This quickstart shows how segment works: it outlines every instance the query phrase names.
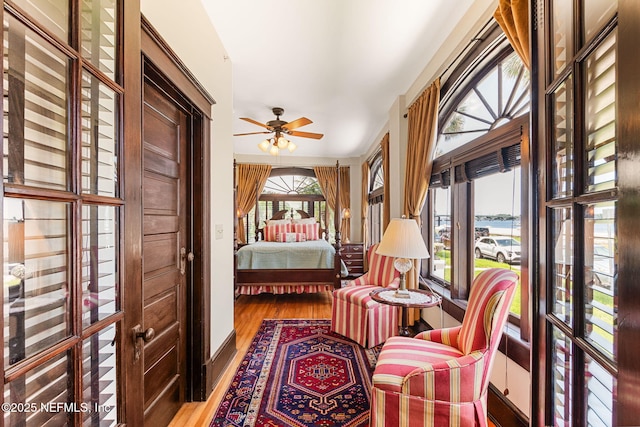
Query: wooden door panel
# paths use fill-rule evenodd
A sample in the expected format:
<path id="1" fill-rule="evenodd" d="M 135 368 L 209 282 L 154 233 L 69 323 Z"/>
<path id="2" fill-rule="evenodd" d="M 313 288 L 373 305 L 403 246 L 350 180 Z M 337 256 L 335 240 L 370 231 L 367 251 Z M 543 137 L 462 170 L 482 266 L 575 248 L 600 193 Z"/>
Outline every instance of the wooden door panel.
<path id="1" fill-rule="evenodd" d="M 159 294 L 163 293 L 174 288 L 174 284 L 180 280 L 179 276 L 179 272 L 174 271 L 164 274 L 150 277 L 145 280 L 145 286 L 144 291 L 146 299 L 150 300 Z M 172 274 L 173 278 L 166 277 L 166 274 Z"/>
<path id="2" fill-rule="evenodd" d="M 164 215 L 177 215 L 179 207 L 180 194 L 178 190 L 181 184 L 179 179 L 172 178 L 146 172 L 145 175 L 145 187 L 143 193 L 143 200 L 145 208 L 145 214 L 149 214 L 156 213 Z"/>
<path id="3" fill-rule="evenodd" d="M 158 153 L 153 153 L 149 151 L 151 150 L 146 150 L 144 159 L 147 172 L 152 172 L 161 175 L 169 177 L 176 177 L 179 173 L 178 169 L 179 165 L 172 158 L 161 155 Z"/>
<path id="4" fill-rule="evenodd" d="M 186 159 L 187 135 L 187 119 L 183 112 L 152 85 L 145 83 L 145 90 L 143 162 L 144 168 L 143 197 L 144 228 L 143 257 L 143 330 L 154 329 L 155 337 L 143 346 L 145 425 L 159 426 L 166 425 L 184 402 L 186 378 L 185 337 L 186 325 L 185 296 L 186 286 L 181 249 L 189 246 L 186 237 L 186 166 L 182 160 Z"/>
<path id="5" fill-rule="evenodd" d="M 145 405 L 145 426 L 165 426 L 169 424 L 175 414 L 180 409 L 180 404 L 177 404 L 181 399 L 183 392 L 178 381 L 174 381 L 167 386 L 162 394 L 158 398 L 148 405 Z"/>
<path id="6" fill-rule="evenodd" d="M 168 384 L 179 377 L 176 373 L 178 368 L 181 354 L 179 350 L 179 327 L 175 326 L 167 330 L 155 339 L 153 343 L 149 343 L 145 348 L 145 362 L 150 362 L 145 368 L 145 402 L 150 403 L 152 399 L 159 395 Z"/>
<path id="7" fill-rule="evenodd" d="M 165 272 L 179 269 L 179 233 L 170 233 L 166 234 L 159 234 L 146 236 L 143 245 L 145 256 L 144 270 L 145 280 L 151 277 L 156 276 Z"/>
<path id="8" fill-rule="evenodd" d="M 163 333 L 178 322 L 178 299 L 175 291 L 172 290 L 167 293 L 158 297 L 146 306 L 144 310 L 145 322 L 145 327 L 152 327 L 155 331 L 157 339 L 151 342 L 146 346 L 145 350 L 147 350 L 158 341 Z M 145 358 L 145 363 L 148 361 Z"/>
<path id="9" fill-rule="evenodd" d="M 176 124 L 180 122 L 182 112 L 178 110 L 174 104 L 170 102 L 156 90 L 152 88 L 153 91 L 151 103 L 145 104 L 145 128 L 144 141 L 145 149 L 150 150 L 144 155 L 147 156 L 153 153 L 157 153 L 164 157 L 172 159 L 180 160 L 180 144 L 179 144 L 181 129 Z M 145 88 L 149 88 L 148 84 Z"/>
<path id="10" fill-rule="evenodd" d="M 144 231 L 146 235 L 158 234 L 164 230 L 167 230 L 171 232 L 178 232 L 180 218 L 177 216 L 156 216 L 147 215 L 144 220 Z"/>

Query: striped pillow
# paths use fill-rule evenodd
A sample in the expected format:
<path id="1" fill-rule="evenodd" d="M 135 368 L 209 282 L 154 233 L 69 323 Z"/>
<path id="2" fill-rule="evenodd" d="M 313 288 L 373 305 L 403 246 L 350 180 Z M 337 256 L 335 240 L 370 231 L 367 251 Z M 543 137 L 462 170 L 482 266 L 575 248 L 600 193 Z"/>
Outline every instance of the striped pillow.
<path id="1" fill-rule="evenodd" d="M 277 237 L 277 241 L 280 242 L 284 243 L 297 242 L 302 242 L 306 241 L 306 234 L 304 233 L 278 233 Z"/>
<path id="2" fill-rule="evenodd" d="M 280 224 L 273 224 L 267 225 L 264 229 L 264 241 L 276 242 L 277 241 L 278 234 L 291 233 L 291 223 L 282 223 Z"/>
<path id="3" fill-rule="evenodd" d="M 302 233 L 306 234 L 306 240 L 319 240 L 319 223 L 315 222 L 317 223 L 311 224 L 293 224 L 294 228 L 293 231 L 296 233 Z"/>

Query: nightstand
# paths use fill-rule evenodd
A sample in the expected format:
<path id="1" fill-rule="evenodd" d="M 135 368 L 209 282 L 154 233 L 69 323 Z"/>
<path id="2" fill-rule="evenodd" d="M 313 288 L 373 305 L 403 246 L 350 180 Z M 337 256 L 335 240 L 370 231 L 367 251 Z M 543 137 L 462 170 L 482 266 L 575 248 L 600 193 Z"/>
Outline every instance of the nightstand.
<path id="1" fill-rule="evenodd" d="M 343 243 L 342 248 L 341 256 L 349 272 L 349 277 L 352 278 L 358 277 L 364 273 L 364 249 L 362 243 Z"/>

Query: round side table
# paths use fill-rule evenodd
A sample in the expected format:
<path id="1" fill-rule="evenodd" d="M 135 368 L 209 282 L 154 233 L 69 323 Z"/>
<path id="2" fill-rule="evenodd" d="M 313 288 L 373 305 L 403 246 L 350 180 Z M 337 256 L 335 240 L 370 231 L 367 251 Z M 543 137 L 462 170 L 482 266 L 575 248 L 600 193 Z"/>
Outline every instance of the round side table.
<path id="1" fill-rule="evenodd" d="M 399 327 L 399 336 L 411 336 L 408 325 L 408 308 L 426 308 L 435 306 L 440 304 L 442 300 L 440 296 L 432 292 L 420 289 L 416 289 L 406 290 L 409 294 L 409 298 L 399 298 L 395 297 L 396 289 L 386 289 L 385 288 L 375 290 L 370 293 L 371 298 L 378 303 L 401 307 L 401 324 Z"/>

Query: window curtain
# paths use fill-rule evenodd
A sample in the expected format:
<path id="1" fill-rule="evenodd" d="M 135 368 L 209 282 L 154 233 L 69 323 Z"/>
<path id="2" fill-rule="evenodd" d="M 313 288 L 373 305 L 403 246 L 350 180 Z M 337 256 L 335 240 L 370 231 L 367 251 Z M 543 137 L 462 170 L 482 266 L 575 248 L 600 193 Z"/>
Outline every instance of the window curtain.
<path id="1" fill-rule="evenodd" d="M 408 142 L 405 175 L 404 202 L 404 212 L 407 217 L 415 219 L 420 227 L 420 215 L 426 200 L 433 159 L 433 153 L 436 145 L 438 109 L 440 96 L 440 79 L 438 78 L 430 85 L 408 109 Z M 407 289 L 417 289 L 420 264 L 420 260 L 414 260 L 414 268 L 407 273 Z M 420 318 L 420 312 L 416 308 L 409 311 L 409 322 L 412 324 Z"/>
<path id="2" fill-rule="evenodd" d="M 246 214 L 255 206 L 257 195 L 261 193 L 270 174 L 272 169 L 271 165 L 255 164 L 238 164 L 236 173 L 237 185 L 237 195 L 238 223 L 237 238 L 240 243 L 247 243 L 247 239 L 245 231 L 244 219 Z"/>
<path id="3" fill-rule="evenodd" d="M 389 133 L 386 133 L 381 142 L 382 163 L 384 184 L 383 182 L 383 220 L 382 218 L 383 226 L 383 232 L 385 231 L 390 221 L 390 172 L 389 146 L 390 138 Z"/>
<path id="4" fill-rule="evenodd" d="M 322 192 L 330 208 L 333 210 L 335 209 L 336 192 L 336 168 L 332 166 L 315 166 L 314 170 Z M 340 204 L 342 209 L 350 208 L 350 170 L 348 166 L 340 166 Z M 341 213 L 342 220 L 340 225 L 341 237 L 344 238 L 349 236 L 350 226 L 350 219 L 343 218 Z"/>
<path id="5" fill-rule="evenodd" d="M 347 208 L 351 213 L 350 204 L 350 166 L 344 166 L 340 168 L 340 204 L 344 214 Z M 343 214 L 341 214 L 341 238 L 347 242 L 350 242 L 350 220 L 351 214 L 347 217 Z"/>
<path id="6" fill-rule="evenodd" d="M 370 167 L 368 161 L 364 161 L 361 168 L 362 173 L 361 194 L 361 227 L 363 247 L 366 251 L 368 247 L 368 211 L 369 207 L 368 200 L 369 196 L 370 172 Z M 366 255 L 365 258 L 365 272 L 367 267 L 366 262 Z"/>
<path id="7" fill-rule="evenodd" d="M 530 69 L 529 31 L 528 0 L 499 0 L 499 5 L 494 15 L 494 17 L 507 37 L 510 43 L 519 56 L 526 67 Z"/>

